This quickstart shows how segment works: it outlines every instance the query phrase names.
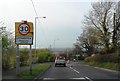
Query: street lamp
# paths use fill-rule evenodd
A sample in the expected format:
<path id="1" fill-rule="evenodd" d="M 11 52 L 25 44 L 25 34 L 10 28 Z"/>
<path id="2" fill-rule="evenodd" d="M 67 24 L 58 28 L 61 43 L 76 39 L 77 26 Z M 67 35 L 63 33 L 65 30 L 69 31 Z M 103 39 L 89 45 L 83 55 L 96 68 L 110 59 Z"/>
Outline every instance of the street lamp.
<path id="1" fill-rule="evenodd" d="M 55 48 L 55 44 L 56 40 L 60 40 L 58 39 L 54 39 L 54 50 Z"/>
<path id="2" fill-rule="evenodd" d="M 34 62 L 36 62 L 36 20 L 39 18 L 47 18 L 45 16 L 43 17 L 35 17 L 35 51 L 34 58 Z"/>

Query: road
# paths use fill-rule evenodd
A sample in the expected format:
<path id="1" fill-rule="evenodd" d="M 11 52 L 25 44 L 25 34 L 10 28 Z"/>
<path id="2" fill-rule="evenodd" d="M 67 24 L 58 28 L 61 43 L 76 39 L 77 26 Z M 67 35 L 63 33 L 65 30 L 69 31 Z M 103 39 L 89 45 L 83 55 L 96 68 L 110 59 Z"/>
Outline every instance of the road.
<path id="1" fill-rule="evenodd" d="M 82 62 L 70 62 L 70 64 L 67 64 L 67 67 L 63 67 L 61 66 L 55 67 L 53 64 L 50 69 L 45 72 L 37 81 L 43 80 L 44 81 L 63 81 L 63 80 L 67 81 L 65 80 L 70 81 L 91 81 L 102 80 L 100 79 L 107 81 L 105 80 L 110 81 L 118 81 L 118 80 L 120 76 L 118 76 L 118 72 L 103 70 L 102 70 L 98 68 L 94 68 L 90 66 L 86 65 Z"/>

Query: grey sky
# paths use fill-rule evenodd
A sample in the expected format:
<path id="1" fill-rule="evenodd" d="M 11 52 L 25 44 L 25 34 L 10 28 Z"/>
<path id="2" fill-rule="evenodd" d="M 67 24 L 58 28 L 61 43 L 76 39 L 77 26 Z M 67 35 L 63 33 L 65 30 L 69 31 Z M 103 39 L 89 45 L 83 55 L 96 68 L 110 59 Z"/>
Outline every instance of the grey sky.
<path id="1" fill-rule="evenodd" d="M 54 46 L 54 40 L 56 40 L 55 43 L 55 47 L 59 48 L 62 47 L 73 47 L 73 43 L 75 42 L 77 37 L 82 31 L 82 25 L 81 21 L 83 20 L 84 15 L 88 13 L 88 12 L 91 8 L 91 2 L 87 2 L 87 0 L 83 2 L 80 0 L 59 0 L 38 0 L 33 0 L 37 13 L 39 17 L 45 16 L 46 16 L 46 19 L 40 18 L 39 18 L 40 24 L 37 19 L 37 47 L 41 47 L 40 48 L 44 47 L 46 48 L 50 46 L 48 45 Z M 15 30 L 15 22 L 19 22 L 22 20 L 26 20 L 34 23 L 34 18 L 35 20 L 36 15 L 33 8 L 31 1 L 32 0 L 0 0 L 0 21 L 2 20 L 7 28 L 7 30 L 11 31 L 11 32 Z M 58 39 L 60 40 L 57 40 Z"/>

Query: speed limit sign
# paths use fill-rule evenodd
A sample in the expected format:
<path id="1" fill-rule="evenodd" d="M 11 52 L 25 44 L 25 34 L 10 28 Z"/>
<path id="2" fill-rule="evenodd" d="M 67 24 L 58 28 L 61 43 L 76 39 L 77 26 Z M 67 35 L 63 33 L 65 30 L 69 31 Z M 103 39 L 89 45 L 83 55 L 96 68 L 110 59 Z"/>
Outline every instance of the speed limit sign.
<path id="1" fill-rule="evenodd" d="M 15 22 L 15 43 L 18 45 L 32 45 L 33 43 L 33 30 L 34 32 L 33 27 L 33 23 L 31 22 Z"/>
<path id="2" fill-rule="evenodd" d="M 28 34 L 30 31 L 30 26 L 26 23 L 21 23 L 18 28 L 19 33 L 24 36 Z"/>

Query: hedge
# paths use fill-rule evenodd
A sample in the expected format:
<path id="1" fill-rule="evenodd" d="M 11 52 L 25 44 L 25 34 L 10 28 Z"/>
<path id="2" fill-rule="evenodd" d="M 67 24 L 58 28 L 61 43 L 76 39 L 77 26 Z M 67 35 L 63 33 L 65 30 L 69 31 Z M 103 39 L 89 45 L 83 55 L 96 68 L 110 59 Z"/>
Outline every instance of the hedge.
<path id="1" fill-rule="evenodd" d="M 120 63 L 120 55 L 116 54 L 107 54 L 103 55 L 98 55 L 92 56 L 85 58 L 85 61 L 92 62 L 107 62 Z"/>

